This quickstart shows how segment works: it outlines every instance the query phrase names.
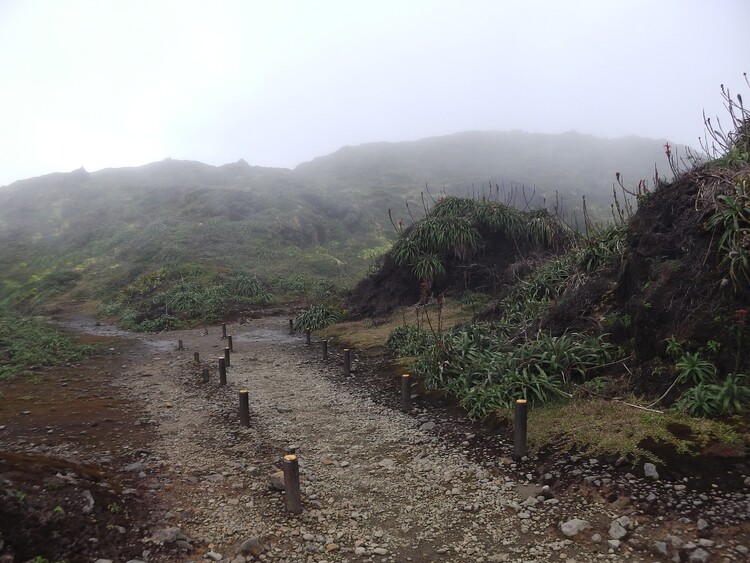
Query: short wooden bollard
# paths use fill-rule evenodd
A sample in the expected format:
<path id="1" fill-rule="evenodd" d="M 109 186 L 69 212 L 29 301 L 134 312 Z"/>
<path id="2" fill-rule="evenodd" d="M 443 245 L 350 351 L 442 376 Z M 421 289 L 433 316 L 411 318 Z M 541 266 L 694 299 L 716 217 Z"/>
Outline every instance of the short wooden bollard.
<path id="1" fill-rule="evenodd" d="M 309 346 L 311 343 L 311 331 L 308 327 L 308 329 L 305 329 L 306 346 L 307 345 Z"/>
<path id="2" fill-rule="evenodd" d="M 194 355 L 194 362 L 197 364 L 201 363 L 200 362 L 200 357 L 199 352 L 195 352 Z"/>
<path id="3" fill-rule="evenodd" d="M 242 426 L 248 427 L 250 426 L 249 415 L 249 391 L 244 389 L 239 391 L 239 412 L 240 422 Z"/>
<path id="4" fill-rule="evenodd" d="M 184 347 L 182 339 L 178 340 L 178 350 L 184 350 Z"/>
<path id="5" fill-rule="evenodd" d="M 227 336 L 228 347 L 231 353 L 232 351 L 233 353 L 233 338 L 230 334 L 229 336 Z"/>
<path id="6" fill-rule="evenodd" d="M 323 339 L 322 344 L 322 354 L 323 360 L 328 360 L 328 341 Z"/>
<path id="7" fill-rule="evenodd" d="M 202 371 L 202 379 L 203 383 L 208 383 L 209 381 L 209 372 L 208 368 L 204 368 Z"/>
<path id="8" fill-rule="evenodd" d="M 230 358 L 230 348 L 225 346 L 224 351 L 224 356 L 225 366 L 227 367 L 231 367 Z"/>
<path id="9" fill-rule="evenodd" d="M 351 353 L 350 349 L 344 349 L 343 354 L 343 363 L 344 361 L 343 372 L 346 377 L 347 376 L 351 375 Z"/>
<path id="10" fill-rule="evenodd" d="M 401 388 L 402 410 L 404 412 L 410 412 L 412 409 L 412 379 L 410 374 L 403 374 L 401 378 Z"/>
<path id="11" fill-rule="evenodd" d="M 524 457 L 527 452 L 527 425 L 528 407 L 527 400 L 523 399 L 517 399 L 515 405 L 514 428 L 514 451 L 513 458 L 517 461 Z"/>
<path id="12" fill-rule="evenodd" d="M 226 323 L 223 323 L 222 326 L 222 339 L 226 339 L 227 337 L 227 327 Z"/>
<path id="13" fill-rule="evenodd" d="M 225 359 L 220 357 L 218 361 L 219 365 L 219 381 L 220 385 L 226 385 L 227 383 L 226 368 Z"/>
<path id="14" fill-rule="evenodd" d="M 289 332 L 290 334 L 294 334 L 294 323 L 293 319 L 289 319 Z"/>
<path id="15" fill-rule="evenodd" d="M 291 513 L 298 514 L 302 513 L 300 484 L 298 460 L 296 454 L 284 455 L 283 462 L 283 467 L 285 494 L 286 510 Z"/>

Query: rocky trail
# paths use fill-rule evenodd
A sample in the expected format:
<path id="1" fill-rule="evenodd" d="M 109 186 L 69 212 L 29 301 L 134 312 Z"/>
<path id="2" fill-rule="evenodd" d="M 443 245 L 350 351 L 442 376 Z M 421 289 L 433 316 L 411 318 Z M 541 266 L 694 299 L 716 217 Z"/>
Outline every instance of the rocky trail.
<path id="1" fill-rule="evenodd" d="M 542 468 L 534 457 L 516 464 L 509 457 L 513 446 L 499 436 L 477 435 L 421 404 L 411 413 L 400 413 L 386 388 L 374 394 L 356 383 L 366 377 L 365 361 L 355 361 L 355 373 L 344 382 L 339 351 L 333 349 L 325 362 L 316 343 L 306 347 L 304 337 L 288 335 L 287 319 L 270 317 L 228 326 L 234 346 L 225 386 L 219 385 L 217 363 L 225 345 L 220 326 L 155 335 L 135 335 L 96 325 L 92 319 L 77 319 L 68 326 L 106 340 L 108 353 L 95 376 L 73 365 L 67 374 L 45 384 L 56 386 L 58 401 L 53 413 L 40 392 L 23 404 L 27 387 L 5 387 L 0 412 L 0 495 L 21 511 L 19 467 L 46 458 L 66 462 L 28 492 L 55 496 L 57 488 L 43 484 L 61 481 L 76 488 L 60 487 L 59 508 L 67 512 L 113 519 L 105 528 L 80 528 L 81 539 L 62 553 L 67 561 L 284 561 L 289 562 L 400 561 L 747 561 L 750 544 L 750 477 L 736 469 L 713 477 L 716 483 L 658 476 L 660 468 L 564 455 Z M 278 474 L 283 454 L 293 452 L 299 457 L 304 512 L 298 516 L 286 512 Z M 24 561 L 10 533 L 22 533 L 0 517 L 0 561 Z M 250 427 L 239 425 L 238 390 L 250 390 Z M 65 397 L 77 400 L 75 418 L 66 414 Z M 202 383 L 201 369 L 210 369 L 209 383 Z M 111 542 L 85 534 L 110 534 Z"/>

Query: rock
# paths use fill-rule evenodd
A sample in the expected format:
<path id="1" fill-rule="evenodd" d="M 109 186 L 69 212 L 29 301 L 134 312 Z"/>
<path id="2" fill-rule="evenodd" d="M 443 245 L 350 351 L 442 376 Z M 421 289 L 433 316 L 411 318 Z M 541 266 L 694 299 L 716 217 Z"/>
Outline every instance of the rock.
<path id="1" fill-rule="evenodd" d="M 136 462 L 130 464 L 123 467 L 123 471 L 128 472 L 143 471 L 146 469 L 146 465 L 144 463 L 140 462 Z"/>
<path id="2" fill-rule="evenodd" d="M 247 540 L 246 540 L 239 546 L 238 553 L 244 555 L 250 554 L 256 556 L 260 555 L 263 551 L 263 547 L 262 540 L 258 537 L 253 537 Z"/>
<path id="3" fill-rule="evenodd" d="M 384 548 L 380 547 L 373 549 L 373 553 L 377 555 L 386 555 L 388 554 L 388 550 Z"/>
<path id="4" fill-rule="evenodd" d="M 386 469 L 393 469 L 396 465 L 394 460 L 389 458 L 385 458 L 379 462 L 378 465 Z"/>
<path id="5" fill-rule="evenodd" d="M 113 561 L 108 559 L 98 559 L 93 562 L 95 563 L 113 563 Z"/>
<path id="6" fill-rule="evenodd" d="M 83 513 L 86 514 L 90 513 L 93 508 L 95 504 L 94 498 L 89 490 L 85 490 L 82 495 L 87 504 L 82 508 Z"/>
<path id="7" fill-rule="evenodd" d="M 354 551 L 355 555 L 360 556 L 362 556 L 366 554 L 366 550 L 364 547 L 360 546 L 356 547 L 355 547 Z"/>
<path id="8" fill-rule="evenodd" d="M 609 539 L 611 540 L 607 540 L 607 543 L 610 549 L 616 550 L 619 549 L 621 543 L 620 540 L 614 539 Z"/>
<path id="9" fill-rule="evenodd" d="M 602 539 L 601 535 L 597 533 L 596 533 L 591 536 L 591 541 L 597 543 L 601 541 Z"/>
<path id="10" fill-rule="evenodd" d="M 523 520 L 530 519 L 531 517 L 530 513 L 526 512 L 519 512 L 518 514 L 518 518 Z"/>
<path id="11" fill-rule="evenodd" d="M 643 470 L 644 468 L 644 475 L 648 478 L 655 479 L 659 479 L 659 474 L 657 470 L 655 464 L 646 462 L 648 463 L 644 463 Z"/>
<path id="12" fill-rule="evenodd" d="M 584 530 L 591 528 L 591 525 L 588 521 L 576 518 L 574 518 L 566 522 L 561 522 L 559 525 L 560 529 L 564 535 L 568 537 L 572 537 Z"/>
<path id="13" fill-rule="evenodd" d="M 419 429 L 422 431 L 429 431 L 434 430 L 437 426 L 435 422 L 431 421 L 422 424 Z"/>
<path id="14" fill-rule="evenodd" d="M 330 543 L 326 545 L 325 548 L 327 552 L 331 552 L 335 551 L 339 549 L 339 547 L 337 544 L 333 543 Z"/>
<path id="15" fill-rule="evenodd" d="M 697 530 L 702 531 L 708 528 L 709 526 L 708 522 L 705 519 L 701 518 L 697 520 Z"/>
<path id="16" fill-rule="evenodd" d="M 176 527 L 171 527 L 162 529 L 155 532 L 147 541 L 154 543 L 162 544 L 171 543 L 183 538 L 181 538 L 182 534 L 180 529 Z"/>
<path id="17" fill-rule="evenodd" d="M 224 558 L 223 557 L 222 555 L 218 553 L 213 551 L 208 551 L 210 552 L 205 553 L 203 557 L 206 559 L 213 561 L 220 561 Z"/>
<path id="18" fill-rule="evenodd" d="M 609 530 L 609 535 L 612 539 L 619 540 L 623 539 L 628 533 L 625 528 L 619 521 L 615 520 L 615 521 L 611 523 Z"/>
<path id="19" fill-rule="evenodd" d="M 271 488 L 280 491 L 284 491 L 285 489 L 284 480 L 284 476 L 283 471 L 280 470 L 273 473 L 269 476 L 269 483 Z"/>
<path id="20" fill-rule="evenodd" d="M 488 557 L 487 560 L 490 563 L 500 563 L 505 562 L 509 560 L 509 554 L 505 553 L 500 553 L 502 554 L 496 554 Z"/>
<path id="21" fill-rule="evenodd" d="M 689 556 L 688 561 L 692 563 L 705 563 L 709 561 L 710 557 L 708 552 L 701 548 L 698 548 L 691 552 Z"/>
<path id="22" fill-rule="evenodd" d="M 662 541 L 656 541 L 653 546 L 653 551 L 656 555 L 665 556 L 665 558 L 668 554 L 668 548 L 666 543 Z"/>

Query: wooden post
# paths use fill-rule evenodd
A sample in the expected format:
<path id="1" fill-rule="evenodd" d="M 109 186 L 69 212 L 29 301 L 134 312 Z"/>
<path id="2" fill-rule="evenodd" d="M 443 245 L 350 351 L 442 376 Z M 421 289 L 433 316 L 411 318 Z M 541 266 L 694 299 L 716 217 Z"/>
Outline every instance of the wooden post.
<path id="1" fill-rule="evenodd" d="M 230 334 L 228 337 L 227 335 L 228 347 L 231 353 L 232 351 L 233 353 L 233 338 Z"/>
<path id="2" fill-rule="evenodd" d="M 225 359 L 220 357 L 218 361 L 219 365 L 219 369 L 220 385 L 226 385 L 227 383 L 226 368 Z"/>
<path id="3" fill-rule="evenodd" d="M 343 371 L 345 376 L 349 376 L 351 373 L 351 353 L 350 349 L 344 349 L 343 354 L 344 354 L 343 359 L 344 364 Z"/>
<path id="4" fill-rule="evenodd" d="M 410 412 L 412 408 L 412 400 L 411 396 L 412 392 L 412 387 L 411 378 L 410 374 L 403 374 L 401 378 L 401 388 L 402 408 L 403 412 Z"/>
<path id="5" fill-rule="evenodd" d="M 294 323 L 293 319 L 289 319 L 289 332 L 290 334 L 294 334 Z"/>
<path id="6" fill-rule="evenodd" d="M 328 360 L 328 340 L 323 340 L 322 342 L 322 346 L 323 354 L 322 352 L 323 360 Z"/>
<path id="7" fill-rule="evenodd" d="M 305 329 L 305 332 L 306 344 L 308 347 L 311 343 L 311 331 L 308 327 L 308 329 Z"/>
<path id="8" fill-rule="evenodd" d="M 200 357 L 199 352 L 196 351 L 194 354 L 194 361 L 196 364 L 200 364 Z"/>
<path id="9" fill-rule="evenodd" d="M 226 339 L 227 337 L 227 327 L 226 323 L 222 323 L 222 339 Z"/>
<path id="10" fill-rule="evenodd" d="M 230 358 L 230 348 L 225 346 L 224 351 L 224 356 L 225 366 L 227 367 L 231 367 Z"/>
<path id="11" fill-rule="evenodd" d="M 204 368 L 202 371 L 202 379 L 203 383 L 208 383 L 209 381 L 209 370 L 208 368 Z"/>
<path id="12" fill-rule="evenodd" d="M 286 510 L 291 513 L 298 514 L 302 513 L 300 484 L 298 460 L 296 454 L 284 455 L 283 462 L 283 468 L 285 491 Z"/>
<path id="13" fill-rule="evenodd" d="M 178 340 L 178 350 L 184 350 L 184 347 L 182 339 Z"/>
<path id="14" fill-rule="evenodd" d="M 240 422 L 242 426 L 248 427 L 250 426 L 249 415 L 249 395 L 248 390 L 243 389 L 239 391 L 239 412 Z"/>
<path id="15" fill-rule="evenodd" d="M 514 429 L 514 452 L 513 457 L 517 462 L 526 455 L 527 433 L 527 424 L 528 408 L 527 400 L 523 399 L 518 399 L 515 406 Z"/>

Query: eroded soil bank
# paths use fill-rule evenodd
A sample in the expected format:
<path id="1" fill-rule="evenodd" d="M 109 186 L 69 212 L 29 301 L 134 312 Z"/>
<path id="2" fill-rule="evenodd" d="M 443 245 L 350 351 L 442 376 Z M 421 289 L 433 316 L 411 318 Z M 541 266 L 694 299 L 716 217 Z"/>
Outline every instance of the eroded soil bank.
<path id="1" fill-rule="evenodd" d="M 65 323 L 100 344 L 104 353 L 79 365 L 39 371 L 36 377 L 3 383 L 0 389 L 0 554 L 8 561 L 25 561 L 40 555 L 52 561 L 181 561 L 207 559 L 241 561 L 593 561 L 746 560 L 750 543 L 750 479 L 745 465 L 735 463 L 700 476 L 671 467 L 661 468 L 659 479 L 645 477 L 643 466 L 564 456 L 515 464 L 508 458 L 513 447 L 503 436 L 457 420 L 449 411 L 421 401 L 410 415 L 399 412 L 396 386 L 391 394 L 382 386 L 394 377 L 382 357 L 356 355 L 354 376 L 343 379 L 340 351 L 331 348 L 329 361 L 323 361 L 318 343 L 306 347 L 304 337 L 290 336 L 285 316 L 228 325 L 234 348 L 226 387 L 218 384 L 217 359 L 226 345 L 219 326 L 154 335 L 135 335 L 96 325 L 92 319 L 76 318 Z M 299 517 L 284 513 L 283 494 L 268 482 L 285 452 L 299 453 L 305 510 Z M 250 390 L 251 427 L 239 426 L 238 390 Z M 209 368 L 210 382 L 202 383 L 202 369 Z"/>

